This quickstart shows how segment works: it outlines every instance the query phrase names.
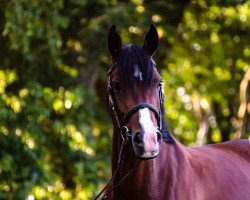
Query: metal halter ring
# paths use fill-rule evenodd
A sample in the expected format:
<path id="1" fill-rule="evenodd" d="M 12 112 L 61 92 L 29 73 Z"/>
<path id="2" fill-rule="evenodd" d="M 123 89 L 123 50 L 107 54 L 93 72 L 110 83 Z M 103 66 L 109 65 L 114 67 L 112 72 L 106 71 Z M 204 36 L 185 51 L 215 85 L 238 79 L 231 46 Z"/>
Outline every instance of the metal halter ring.
<path id="1" fill-rule="evenodd" d="M 124 125 L 121 129 L 121 136 L 122 140 L 128 139 L 129 135 L 129 129 L 125 126 Z M 125 135 L 124 136 L 124 134 L 125 134 Z"/>

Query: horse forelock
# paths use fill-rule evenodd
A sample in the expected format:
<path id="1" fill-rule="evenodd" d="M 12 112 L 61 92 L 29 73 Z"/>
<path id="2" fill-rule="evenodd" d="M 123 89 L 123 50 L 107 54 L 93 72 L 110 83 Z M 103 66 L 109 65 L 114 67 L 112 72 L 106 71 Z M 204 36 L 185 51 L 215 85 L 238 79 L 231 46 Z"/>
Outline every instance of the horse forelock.
<path id="1" fill-rule="evenodd" d="M 121 82 L 120 84 L 124 86 L 129 87 L 133 86 L 137 80 L 137 78 L 144 84 L 147 86 L 151 86 L 153 78 L 153 70 L 155 66 L 154 62 L 149 54 L 141 47 L 134 45 L 123 45 L 121 50 L 118 55 L 114 58 L 113 63 L 118 72 Z"/>

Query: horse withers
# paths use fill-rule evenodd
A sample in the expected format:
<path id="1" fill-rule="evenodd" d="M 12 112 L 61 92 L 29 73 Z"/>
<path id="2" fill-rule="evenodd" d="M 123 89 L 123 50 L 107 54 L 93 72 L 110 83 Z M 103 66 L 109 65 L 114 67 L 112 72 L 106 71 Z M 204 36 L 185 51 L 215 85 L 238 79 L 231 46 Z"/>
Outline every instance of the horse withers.
<path id="1" fill-rule="evenodd" d="M 154 62 L 152 58 L 158 46 L 158 34 L 156 28 L 152 25 L 145 37 L 143 47 L 130 44 L 123 46 L 120 35 L 117 33 L 115 25 L 111 27 L 108 37 L 108 47 L 112 60 L 112 64 L 108 73 L 109 79 L 108 89 L 110 106 L 114 127 L 112 150 L 112 170 L 113 176 L 106 190 L 105 199 L 122 200 L 250 200 L 250 141 L 246 140 L 236 140 L 215 144 L 198 147 L 185 147 L 171 135 L 166 126 L 163 107 L 164 93 L 162 85 L 163 80 L 158 72 Z"/>

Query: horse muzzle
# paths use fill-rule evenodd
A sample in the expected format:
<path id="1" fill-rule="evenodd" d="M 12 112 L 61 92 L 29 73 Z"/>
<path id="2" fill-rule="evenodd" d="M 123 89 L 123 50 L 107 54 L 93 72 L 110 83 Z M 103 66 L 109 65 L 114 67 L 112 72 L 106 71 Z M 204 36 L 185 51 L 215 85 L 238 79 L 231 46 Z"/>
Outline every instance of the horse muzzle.
<path id="1" fill-rule="evenodd" d="M 139 157 L 144 159 L 153 158 L 157 156 L 159 152 L 159 146 L 161 142 L 162 138 L 161 132 L 157 131 L 150 133 L 145 133 L 144 131 L 140 131 L 133 134 L 132 135 L 132 142 L 135 154 Z"/>

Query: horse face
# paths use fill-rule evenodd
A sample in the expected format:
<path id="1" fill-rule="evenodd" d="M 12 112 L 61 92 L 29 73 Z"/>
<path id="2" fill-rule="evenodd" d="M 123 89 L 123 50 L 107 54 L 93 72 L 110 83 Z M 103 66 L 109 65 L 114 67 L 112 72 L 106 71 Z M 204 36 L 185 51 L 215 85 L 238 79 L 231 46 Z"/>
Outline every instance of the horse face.
<path id="1" fill-rule="evenodd" d="M 159 93 L 162 87 L 158 84 L 161 84 L 161 78 L 157 71 L 152 58 L 158 46 L 158 34 L 156 28 L 151 24 L 150 29 L 145 36 L 143 46 L 142 48 L 135 45 L 122 45 L 122 41 L 120 35 L 116 32 L 116 28 L 113 24 L 109 32 L 108 39 L 108 48 L 113 62 L 111 70 L 109 73 L 110 77 L 110 82 L 113 93 L 113 97 L 116 102 L 116 108 L 119 113 L 119 116 L 123 116 L 129 113 L 128 117 L 124 120 L 123 124 L 128 128 L 132 134 L 132 142 L 134 149 L 136 155 L 143 158 L 151 158 L 157 156 L 159 151 L 159 144 L 161 140 L 161 134 L 159 130 L 160 119 L 159 115 L 160 107 L 160 100 Z"/>
<path id="2" fill-rule="evenodd" d="M 114 92 L 115 100 L 119 111 L 119 115 L 122 116 L 134 107 L 142 103 L 146 103 L 152 105 L 158 112 L 160 109 L 160 102 L 159 93 L 162 87 L 161 86 L 162 83 L 161 78 L 155 67 L 153 70 L 153 75 L 152 82 L 150 85 L 144 84 L 143 80 L 142 73 L 137 65 L 135 65 L 133 74 L 134 78 L 133 85 L 124 85 L 120 82 L 122 81 L 120 76 L 116 68 L 112 73 L 110 78 L 112 87 Z M 128 118 L 125 125 L 129 128 L 132 138 L 132 142 L 135 154 L 142 158 L 152 158 L 157 156 L 159 151 L 159 145 L 161 141 L 161 134 L 158 127 L 159 123 L 157 116 L 149 107 L 143 107 L 145 108 L 140 108 L 131 114 Z"/>

